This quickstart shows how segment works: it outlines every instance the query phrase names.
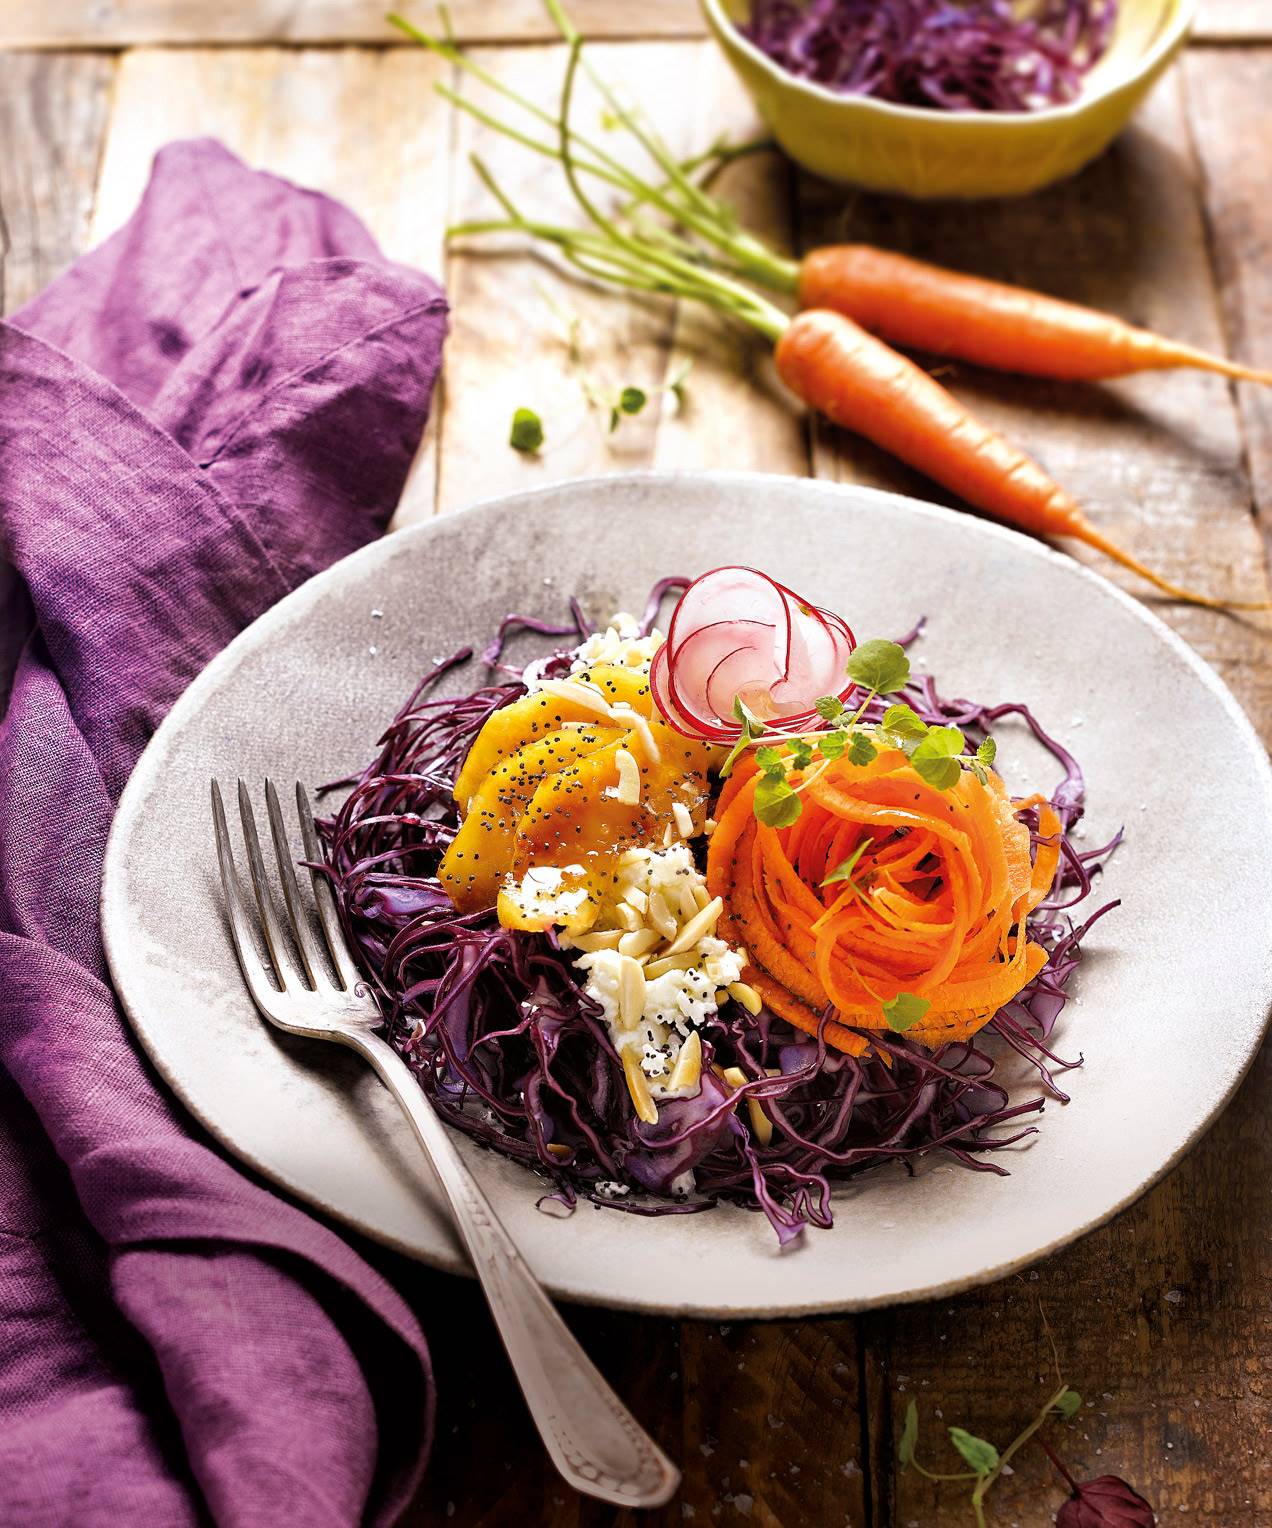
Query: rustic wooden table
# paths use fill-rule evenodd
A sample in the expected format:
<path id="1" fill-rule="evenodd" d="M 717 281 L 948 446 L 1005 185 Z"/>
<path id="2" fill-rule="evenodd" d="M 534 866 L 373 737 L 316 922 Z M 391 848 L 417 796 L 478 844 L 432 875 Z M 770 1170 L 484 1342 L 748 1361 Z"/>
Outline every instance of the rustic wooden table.
<path id="1" fill-rule="evenodd" d="M 467 156 L 476 147 L 527 200 L 561 202 L 555 171 L 476 129 L 433 92 L 452 71 L 386 31 L 381 0 L 104 0 L 0 1 L 0 206 L 8 230 L 5 309 L 14 308 L 129 215 L 157 146 L 174 137 L 213 133 L 252 162 L 346 198 L 394 256 L 443 275 L 455 311 L 443 389 L 399 519 L 446 513 L 478 496 L 566 477 L 641 467 L 744 468 L 867 482 L 939 498 L 939 493 L 855 439 L 807 421 L 782 398 L 760 346 L 708 317 L 585 291 L 538 262 L 443 251 L 443 225 L 486 206 Z M 971 1521 L 964 1495 L 897 1471 L 894 1444 L 907 1400 L 917 1397 L 935 1441 L 943 1420 L 1005 1443 L 1053 1383 L 1047 1323 L 1069 1382 L 1089 1397 L 1067 1444 L 1075 1466 L 1125 1474 L 1154 1500 L 1162 1523 L 1272 1524 L 1272 1052 L 1266 1051 L 1230 1110 L 1183 1166 L 1117 1221 L 1029 1273 L 954 1300 L 851 1318 L 725 1325 L 651 1320 L 582 1309 L 570 1316 L 583 1341 L 686 1473 L 681 1497 L 648 1524 L 751 1522 L 785 1528 L 939 1527 Z M 1106 307 L 1196 343 L 1268 365 L 1272 349 L 1272 0 L 1204 0 L 1196 40 L 1113 150 L 1075 181 L 1016 204 L 921 207 L 807 184 L 772 154 L 735 165 L 725 186 L 767 238 L 796 248 L 841 230 Z M 1124 543 L 1182 582 L 1267 596 L 1266 536 L 1272 520 L 1272 396 L 1188 372 L 1084 390 L 955 370 L 946 381 L 1033 450 Z M 409 1523 L 596 1525 L 636 1520 L 571 1495 L 546 1467 L 478 1298 L 467 1282 L 406 1270 L 433 1344 L 441 1393 L 437 1449 Z M 687 152 L 719 134 L 754 132 L 748 105 L 703 33 L 693 0 L 574 0 L 602 65 L 657 110 L 663 131 Z M 548 102 L 562 61 L 535 0 L 451 0 L 455 25 L 492 70 Z M 1163 606 L 1162 613 L 1225 677 L 1265 735 L 1272 738 L 1272 666 L 1267 629 L 1200 610 Z M 602 380 L 656 385 L 682 355 L 696 358 L 687 404 L 678 414 L 655 401 L 611 439 L 587 409 L 565 360 L 552 300 L 579 314 L 588 363 Z M 1047 1525 L 1063 1497 L 1042 1455 L 1028 1450 L 991 1498 L 993 1522 Z M 501 444 L 513 408 L 529 402 L 545 417 L 550 439 L 541 459 L 524 459 Z M 1222 1023 L 1199 995 L 1198 1024 Z"/>

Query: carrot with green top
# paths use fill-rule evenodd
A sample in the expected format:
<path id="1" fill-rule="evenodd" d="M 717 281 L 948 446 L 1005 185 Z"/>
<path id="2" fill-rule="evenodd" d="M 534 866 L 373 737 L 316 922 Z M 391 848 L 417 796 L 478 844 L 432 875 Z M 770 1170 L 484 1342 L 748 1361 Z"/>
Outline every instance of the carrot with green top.
<path id="1" fill-rule="evenodd" d="M 569 47 L 559 107 L 555 115 L 525 99 L 449 42 L 429 37 L 398 17 L 394 24 L 554 131 L 551 141 L 511 127 L 444 86 L 438 87 L 452 102 L 532 151 L 556 159 L 591 227 L 563 227 L 524 216 L 474 155 L 473 164 L 505 215 L 450 228 L 450 237 L 511 230 L 554 245 L 580 272 L 613 286 L 703 303 L 762 332 L 773 342 L 781 378 L 801 400 L 844 428 L 857 432 L 996 518 L 1033 534 L 1076 539 L 1112 558 L 1172 598 L 1212 608 L 1266 610 L 1272 602 L 1235 602 L 1188 590 L 1167 580 L 1109 539 L 1090 522 L 1074 499 L 1033 460 L 976 417 L 937 381 L 837 307 L 849 283 L 839 280 L 852 263 L 843 245 L 834 259 L 809 258 L 807 291 L 801 284 L 803 267 L 782 259 L 737 226 L 728 207 L 712 198 L 642 117 L 628 110 L 601 78 L 591 74 L 615 120 L 633 136 L 666 177 L 656 184 L 642 179 L 599 142 L 576 131 L 570 122 L 573 91 L 582 60 L 582 40 L 556 0 L 544 1 Z M 1063 326 L 1044 298 L 1035 301 L 1033 333 L 1012 349 L 1006 304 L 981 290 L 980 312 L 998 317 L 947 327 L 951 346 L 979 326 L 998 335 L 993 353 L 1006 361 L 1048 347 L 1055 367 L 1128 369 L 1147 342 L 1115 337 L 1116 321 L 1104 319 L 1104 360 L 1097 361 L 1095 340 L 1063 342 Z M 943 273 L 915 262 L 884 261 L 875 278 L 873 305 L 864 317 L 881 324 L 888 281 L 913 293 L 938 291 Z M 827 306 L 805 308 L 792 319 L 753 286 L 779 287 L 812 298 L 815 276 L 826 285 Z M 612 213 L 601 208 L 582 184 L 585 177 L 620 191 L 626 202 Z M 1199 353 L 1175 346 L 1177 360 L 1156 365 L 1198 363 Z M 966 287 L 947 306 L 972 310 Z M 917 334 L 922 302 L 914 295 L 910 320 Z M 703 156 L 709 167 L 722 156 Z"/>

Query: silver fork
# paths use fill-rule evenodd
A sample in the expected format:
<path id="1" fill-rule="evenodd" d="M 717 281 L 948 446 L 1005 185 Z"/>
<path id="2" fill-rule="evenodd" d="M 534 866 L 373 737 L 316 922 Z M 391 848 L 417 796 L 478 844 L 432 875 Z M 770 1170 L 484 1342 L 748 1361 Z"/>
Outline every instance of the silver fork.
<path id="1" fill-rule="evenodd" d="M 382 1020 L 375 998 L 360 975 L 341 932 L 330 888 L 321 874 L 311 872 L 315 904 L 335 980 L 331 978 L 302 900 L 286 826 L 275 787 L 266 780 L 265 796 L 291 944 L 299 958 L 299 971 L 285 955 L 282 929 L 266 873 L 248 789 L 239 779 L 238 802 L 259 922 L 274 979 L 257 952 L 218 784 L 212 781 L 212 804 L 218 856 L 233 943 L 250 993 L 265 1019 L 289 1033 L 338 1042 L 356 1051 L 373 1066 L 403 1110 L 442 1187 L 542 1440 L 559 1472 L 577 1491 L 620 1506 L 653 1507 L 667 1503 L 679 1485 L 680 1473 L 632 1417 L 571 1334 L 458 1155 L 453 1141 L 404 1061 L 378 1031 Z M 296 799 L 306 860 L 320 862 L 321 850 L 305 788 L 298 783 Z"/>

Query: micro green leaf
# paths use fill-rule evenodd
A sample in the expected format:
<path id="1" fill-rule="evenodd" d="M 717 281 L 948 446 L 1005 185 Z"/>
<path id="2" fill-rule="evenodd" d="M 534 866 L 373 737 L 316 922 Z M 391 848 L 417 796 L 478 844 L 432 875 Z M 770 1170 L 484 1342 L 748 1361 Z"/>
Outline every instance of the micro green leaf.
<path id="1" fill-rule="evenodd" d="M 917 1403 L 913 1399 L 909 1402 L 905 1415 L 904 1423 L 898 1444 L 898 1458 L 900 1466 L 904 1469 L 915 1461 L 919 1424 Z"/>
<path id="2" fill-rule="evenodd" d="M 995 740 L 991 737 L 986 737 L 979 745 L 976 751 L 976 760 L 984 766 L 992 766 L 995 760 L 997 752 L 997 746 Z"/>
<path id="3" fill-rule="evenodd" d="M 757 783 L 754 800 L 754 814 L 760 822 L 772 828 L 788 827 L 797 820 L 802 810 L 802 803 L 800 797 L 782 776 L 765 774 Z"/>
<path id="4" fill-rule="evenodd" d="M 943 791 L 957 784 L 960 774 L 959 758 L 964 750 L 964 736 L 955 726 L 930 728 L 911 756 L 915 769 L 926 782 Z"/>
<path id="5" fill-rule="evenodd" d="M 796 738 L 791 741 L 789 746 L 792 760 L 796 768 L 803 770 L 811 764 L 813 756 L 813 749 L 810 743 L 802 738 Z"/>
<path id="6" fill-rule="evenodd" d="M 755 750 L 756 763 L 765 775 L 774 775 L 785 778 L 785 758 L 777 749 L 767 746 L 762 746 Z"/>
<path id="7" fill-rule="evenodd" d="M 999 1465 L 999 1455 L 997 1450 L 990 1442 L 977 1437 L 958 1427 L 950 1427 L 948 1431 L 952 1443 L 967 1464 L 979 1475 L 987 1475 Z"/>
<path id="8" fill-rule="evenodd" d="M 850 882 L 855 868 L 861 857 L 873 841 L 871 837 L 866 837 L 858 843 L 850 855 L 837 866 L 820 884 L 824 886 L 839 882 Z"/>
<path id="9" fill-rule="evenodd" d="M 903 703 L 895 703 L 887 708 L 883 716 L 881 724 L 883 730 L 895 737 L 903 739 L 921 739 L 929 730 L 928 725 L 911 707 Z"/>
<path id="10" fill-rule="evenodd" d="M 929 1000 L 907 992 L 900 992 L 895 998 L 882 1003 L 882 1012 L 888 1027 L 895 1032 L 903 1033 L 922 1019 L 931 1006 Z"/>
<path id="11" fill-rule="evenodd" d="M 752 712 L 739 695 L 735 697 L 733 712 L 734 716 L 742 725 L 747 736 L 753 739 L 762 736 L 767 730 L 766 724 Z"/>
<path id="12" fill-rule="evenodd" d="M 737 760 L 747 749 L 751 740 L 745 727 L 742 733 L 730 751 L 723 764 L 720 771 L 721 778 L 728 778 Z"/>
<path id="13" fill-rule="evenodd" d="M 856 730 L 852 735 L 848 753 L 849 761 L 855 765 L 866 765 L 873 761 L 877 756 L 878 751 L 875 745 L 865 733 Z"/>
<path id="14" fill-rule="evenodd" d="M 637 386 L 625 386 L 619 393 L 618 406 L 622 413 L 628 415 L 638 414 L 645 406 L 648 400 L 646 392 Z"/>
<path id="15" fill-rule="evenodd" d="M 896 643 L 883 639 L 873 639 L 859 645 L 849 657 L 846 668 L 847 675 L 856 683 L 864 688 L 879 694 L 892 693 L 902 688 L 910 678 L 910 663 L 905 651 Z"/>
<path id="16" fill-rule="evenodd" d="M 825 760 L 832 761 L 842 756 L 848 743 L 848 735 L 840 729 L 820 736 L 817 740 L 818 749 Z"/>
<path id="17" fill-rule="evenodd" d="M 541 419 L 532 409 L 522 407 L 515 410 L 512 420 L 509 439 L 510 446 L 523 453 L 535 453 L 543 446 L 545 436 Z"/>
<path id="18" fill-rule="evenodd" d="M 815 702 L 815 708 L 819 716 L 830 723 L 836 720 L 843 714 L 844 708 L 843 702 L 837 696 L 821 696 Z"/>
<path id="19" fill-rule="evenodd" d="M 1080 1410 L 1082 1403 L 1082 1396 L 1073 1389 L 1067 1389 L 1055 1403 L 1055 1410 L 1066 1420 L 1070 1419 Z"/>

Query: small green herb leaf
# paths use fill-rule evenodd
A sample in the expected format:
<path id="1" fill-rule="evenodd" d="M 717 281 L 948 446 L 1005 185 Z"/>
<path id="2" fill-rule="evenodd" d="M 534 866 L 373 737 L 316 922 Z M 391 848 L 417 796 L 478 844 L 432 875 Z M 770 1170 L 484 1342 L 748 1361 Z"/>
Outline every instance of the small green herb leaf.
<path id="1" fill-rule="evenodd" d="M 737 760 L 747 749 L 751 740 L 745 728 L 741 735 L 730 751 L 723 764 L 720 771 L 721 778 L 728 778 Z"/>
<path id="2" fill-rule="evenodd" d="M 792 760 L 796 768 L 802 770 L 808 768 L 812 761 L 813 755 L 813 749 L 810 743 L 801 737 L 792 740 L 789 746 Z"/>
<path id="3" fill-rule="evenodd" d="M 1063 1393 L 1055 1404 L 1055 1410 L 1066 1420 L 1070 1419 L 1080 1410 L 1082 1403 L 1082 1396 L 1074 1390 L 1068 1389 Z"/>
<path id="4" fill-rule="evenodd" d="M 822 887 L 833 883 L 851 881 L 853 871 L 864 852 L 869 847 L 873 840 L 867 836 L 855 848 L 852 853 L 821 882 Z"/>
<path id="5" fill-rule="evenodd" d="M 912 1398 L 908 1405 L 898 1445 L 898 1458 L 901 1469 L 905 1468 L 914 1462 L 918 1437 L 919 1423 L 917 1404 Z"/>
<path id="6" fill-rule="evenodd" d="M 762 736 L 767 730 L 766 724 L 752 712 L 739 695 L 735 698 L 733 710 L 734 716 L 742 725 L 747 736 L 753 739 Z"/>
<path id="7" fill-rule="evenodd" d="M 844 732 L 838 730 L 821 736 L 817 740 L 818 749 L 825 760 L 832 761 L 841 757 L 848 743 L 848 735 Z"/>
<path id="8" fill-rule="evenodd" d="M 533 453 L 538 451 L 544 443 L 544 432 L 541 419 L 533 410 L 526 408 L 517 408 L 513 415 L 509 439 L 510 446 L 523 453 Z"/>
<path id="9" fill-rule="evenodd" d="M 648 400 L 646 392 L 637 386 L 625 386 L 619 394 L 618 406 L 622 413 L 628 415 L 636 415 L 644 408 Z"/>
<path id="10" fill-rule="evenodd" d="M 911 756 L 915 769 L 926 782 L 943 791 L 957 784 L 960 774 L 958 759 L 964 749 L 964 736 L 955 726 L 930 728 Z"/>
<path id="11" fill-rule="evenodd" d="M 785 774 L 785 758 L 777 749 L 766 746 L 762 746 L 755 750 L 756 763 L 765 775 L 773 775 L 784 778 Z"/>
<path id="12" fill-rule="evenodd" d="M 836 696 L 824 696 L 817 699 L 815 703 L 815 708 L 819 716 L 824 720 L 831 722 L 835 721 L 843 714 L 844 708 L 842 701 Z"/>
<path id="13" fill-rule="evenodd" d="M 910 663 L 905 651 L 896 643 L 883 639 L 872 639 L 858 646 L 849 657 L 846 668 L 847 675 L 856 683 L 866 689 L 881 694 L 893 693 L 906 685 L 910 675 Z"/>
<path id="14" fill-rule="evenodd" d="M 873 761 L 877 756 L 878 751 L 875 745 L 865 733 L 856 730 L 852 735 L 848 753 L 849 761 L 855 765 L 866 765 Z"/>
<path id="15" fill-rule="evenodd" d="M 928 724 L 923 721 L 911 707 L 903 703 L 895 703 L 887 708 L 880 723 L 884 731 L 895 737 L 904 739 L 921 738 L 928 732 Z"/>
<path id="16" fill-rule="evenodd" d="M 882 1004 L 882 1012 L 888 1027 L 895 1032 L 903 1033 L 922 1019 L 931 1006 L 929 1000 L 907 992 L 901 992 L 893 999 Z"/>
<path id="17" fill-rule="evenodd" d="M 979 1475 L 986 1475 L 996 1468 L 999 1462 L 998 1450 L 990 1443 L 971 1434 L 959 1427 L 948 1428 L 951 1441 L 967 1464 Z"/>
<path id="18" fill-rule="evenodd" d="M 802 810 L 802 803 L 799 796 L 782 776 L 767 774 L 757 783 L 754 800 L 754 813 L 760 822 L 772 828 L 788 827 L 797 820 Z"/>
<path id="19" fill-rule="evenodd" d="M 976 751 L 976 758 L 982 765 L 992 766 L 995 760 L 997 752 L 997 746 L 995 740 L 991 737 L 986 737 L 979 745 Z"/>

